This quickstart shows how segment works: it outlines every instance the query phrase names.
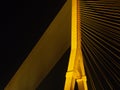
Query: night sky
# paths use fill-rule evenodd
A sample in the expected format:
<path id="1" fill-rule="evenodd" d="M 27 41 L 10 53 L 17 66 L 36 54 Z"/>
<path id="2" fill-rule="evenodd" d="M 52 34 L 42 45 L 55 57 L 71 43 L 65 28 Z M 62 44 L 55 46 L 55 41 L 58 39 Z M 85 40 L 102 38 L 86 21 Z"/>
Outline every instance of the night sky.
<path id="1" fill-rule="evenodd" d="M 36 43 L 40 38 L 43 34 L 46 29 L 50 23 L 55 17 L 61 8 L 64 4 L 66 0 L 43 0 L 38 2 L 37 0 L 31 0 L 33 1 L 27 0 L 14 0 L 4 1 L 0 2 L 0 42 L 1 40 L 0 47 L 0 53 L 1 51 L 0 60 L 0 90 L 4 90 L 3 89 L 15 73 L 19 67 L 28 55 Z"/>
<path id="2" fill-rule="evenodd" d="M 83 56 L 85 61 L 85 65 L 86 73 L 88 81 L 88 86 L 90 90 L 119 90 L 120 86 L 120 74 L 119 76 L 120 70 L 120 26 L 120 3 L 119 1 L 117 2 L 113 0 L 109 0 L 112 2 L 108 2 L 107 0 L 95 1 L 96 0 L 92 1 L 84 2 L 81 3 L 81 22 L 82 40 L 82 44 Z M 55 17 L 59 11 L 66 1 L 67 0 L 43 0 L 38 2 L 37 0 L 27 1 L 29 0 L 15 0 L 17 1 L 11 0 L 7 1 L 3 0 L 0 4 L 0 42 L 1 40 L 0 47 L 0 90 L 4 90 L 3 89 L 7 84 L 22 63 L 29 54 L 32 49 L 43 34 L 44 33 L 46 29 Z M 65 79 L 65 73 L 67 69 L 68 62 L 70 50 L 70 47 L 63 56 L 55 66 L 54 68 L 38 87 L 37 90 L 63 90 Z"/>

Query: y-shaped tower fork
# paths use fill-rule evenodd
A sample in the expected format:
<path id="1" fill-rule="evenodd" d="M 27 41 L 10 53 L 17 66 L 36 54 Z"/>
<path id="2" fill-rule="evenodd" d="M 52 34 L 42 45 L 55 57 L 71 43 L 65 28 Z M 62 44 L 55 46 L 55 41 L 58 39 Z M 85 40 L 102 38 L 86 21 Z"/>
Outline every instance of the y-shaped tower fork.
<path id="1" fill-rule="evenodd" d="M 76 81 L 78 85 L 78 89 L 81 90 L 85 90 L 89 89 L 87 87 L 86 77 L 85 72 L 83 59 L 81 47 L 81 37 L 80 22 L 80 0 L 72 0 L 72 13 L 71 17 L 72 17 L 71 21 L 72 19 L 71 24 L 71 51 L 68 67 L 68 69 L 66 73 L 66 78 L 64 90 L 74 90 L 75 84 Z"/>

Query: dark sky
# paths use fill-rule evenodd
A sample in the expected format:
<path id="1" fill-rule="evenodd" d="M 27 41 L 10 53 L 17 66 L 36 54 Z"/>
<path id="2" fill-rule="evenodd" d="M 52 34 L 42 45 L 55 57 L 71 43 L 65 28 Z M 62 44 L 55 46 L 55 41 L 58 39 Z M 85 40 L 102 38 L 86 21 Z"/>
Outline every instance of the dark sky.
<path id="1" fill-rule="evenodd" d="M 83 55 L 85 59 L 85 67 L 87 74 L 86 72 L 88 79 L 88 87 L 91 87 L 92 83 L 90 78 L 92 78 L 94 84 L 97 89 L 98 90 L 103 90 L 100 88 L 104 88 L 104 90 L 109 90 L 107 89 L 111 87 L 113 88 L 120 87 L 120 55 L 119 57 L 120 49 L 120 20 L 120 2 L 110 2 L 110 3 L 102 1 L 103 2 L 88 2 L 81 4 L 81 17 L 82 35 Z M 0 47 L 0 90 L 4 90 L 3 89 L 15 73 L 19 67 L 28 55 L 36 43 L 40 38 L 50 23 L 64 4 L 66 0 L 39 0 L 39 2 L 36 0 L 29 1 L 27 0 L 15 0 L 17 1 L 11 0 L 7 1 L 3 0 L 0 4 L 0 42 L 1 40 Z M 62 90 L 64 85 L 65 76 L 65 72 L 67 68 L 67 64 L 69 56 L 70 48 L 66 53 L 56 65 L 55 67 L 48 76 L 47 76 L 39 87 L 38 90 Z M 102 8 L 97 8 L 97 7 L 101 7 Z M 106 81 L 109 80 L 109 82 Z"/>
<path id="2" fill-rule="evenodd" d="M 33 1 L 27 0 L 14 0 L 4 1 L 0 2 L 0 42 L 1 40 L 0 47 L 0 53 L 1 51 L 0 60 L 0 90 L 2 90 L 9 81 L 14 74 L 17 70 L 21 64 L 25 59 L 31 50 L 44 32 L 50 23 L 54 18 L 58 12 L 64 4 L 66 0 L 43 0 L 38 2 L 38 0 L 31 0 Z"/>

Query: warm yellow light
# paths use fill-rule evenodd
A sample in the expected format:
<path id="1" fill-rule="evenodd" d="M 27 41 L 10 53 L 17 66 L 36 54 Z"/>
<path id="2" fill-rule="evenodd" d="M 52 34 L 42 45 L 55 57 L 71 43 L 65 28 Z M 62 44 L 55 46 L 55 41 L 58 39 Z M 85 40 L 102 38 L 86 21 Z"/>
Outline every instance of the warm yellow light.
<path id="1" fill-rule="evenodd" d="M 72 19 L 71 24 L 71 52 L 69 62 L 68 69 L 66 75 L 66 80 L 64 90 L 74 90 L 75 85 L 75 81 L 76 81 L 78 85 L 78 89 L 81 90 L 85 90 L 89 89 L 87 87 L 87 81 L 85 73 L 83 59 L 81 47 L 81 39 L 80 24 L 80 10 L 79 5 L 80 7 L 79 3 L 80 4 L 79 0 L 72 0 L 72 12 L 71 19 L 72 17 L 71 21 Z"/>

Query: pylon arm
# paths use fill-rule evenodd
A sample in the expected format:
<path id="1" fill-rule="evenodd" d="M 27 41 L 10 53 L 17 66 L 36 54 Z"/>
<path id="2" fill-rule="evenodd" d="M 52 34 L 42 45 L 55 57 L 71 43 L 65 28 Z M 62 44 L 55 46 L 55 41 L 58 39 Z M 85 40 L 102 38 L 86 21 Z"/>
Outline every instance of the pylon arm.
<path id="1" fill-rule="evenodd" d="M 81 90 L 87 90 L 87 81 L 86 83 L 87 79 L 85 73 L 83 58 L 81 47 L 81 38 L 80 23 L 80 0 L 71 0 L 72 4 L 72 12 L 71 19 L 72 17 L 71 22 L 71 52 L 69 62 L 68 69 L 66 75 L 66 80 L 64 90 L 74 90 L 75 84 L 76 81 L 78 85 L 78 89 Z"/>

